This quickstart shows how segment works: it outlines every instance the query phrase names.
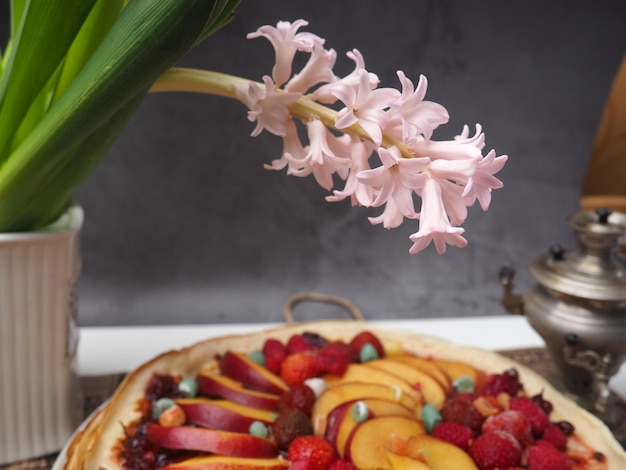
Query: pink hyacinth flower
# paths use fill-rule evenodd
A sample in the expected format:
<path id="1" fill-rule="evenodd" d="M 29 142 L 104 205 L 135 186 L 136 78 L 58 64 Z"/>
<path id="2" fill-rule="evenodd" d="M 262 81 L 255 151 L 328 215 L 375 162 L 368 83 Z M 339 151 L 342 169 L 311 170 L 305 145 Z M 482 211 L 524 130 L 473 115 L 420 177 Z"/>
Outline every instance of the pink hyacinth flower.
<path id="1" fill-rule="evenodd" d="M 321 83 L 328 83 L 334 80 L 335 77 L 332 70 L 336 61 L 336 53 L 333 49 L 327 50 L 320 45 L 315 44 L 310 57 L 303 69 L 291 78 L 284 87 L 287 91 L 303 93 Z"/>
<path id="2" fill-rule="evenodd" d="M 491 150 L 484 158 L 479 160 L 477 164 L 477 168 L 473 175 L 469 178 L 463 194 L 464 197 L 470 198 L 472 204 L 477 198 L 483 211 L 488 210 L 491 200 L 491 193 L 493 189 L 498 189 L 503 187 L 503 183 L 493 175 L 501 170 L 508 159 L 506 154 L 495 158 L 495 151 Z"/>
<path id="3" fill-rule="evenodd" d="M 350 196 L 352 205 L 370 206 L 374 200 L 375 192 L 373 187 L 359 182 L 357 176 L 361 172 L 370 169 L 369 159 L 373 151 L 373 144 L 367 141 L 353 138 L 349 144 L 350 148 L 349 152 L 352 164 L 343 189 L 333 191 L 333 196 L 327 196 L 326 200 L 330 202 L 338 202 Z"/>
<path id="4" fill-rule="evenodd" d="M 386 119 L 385 110 L 389 106 L 389 102 L 395 99 L 400 95 L 399 91 L 391 88 L 371 89 L 369 75 L 366 70 L 360 69 L 359 74 L 359 81 L 357 86 L 353 86 L 343 83 L 336 84 L 331 90 L 332 94 L 345 104 L 345 107 L 338 112 L 334 125 L 339 129 L 343 129 L 358 123 L 366 132 L 377 146 L 382 143 L 382 128 L 385 124 Z"/>
<path id="5" fill-rule="evenodd" d="M 345 178 L 352 161 L 346 157 L 348 150 L 346 139 L 339 138 L 331 134 L 323 123 L 318 119 L 313 119 L 307 123 L 307 128 L 310 145 L 306 154 L 301 160 L 290 154 L 286 154 L 286 158 L 290 161 L 288 174 L 299 176 L 306 176 L 312 173 L 319 185 L 328 190 L 332 189 L 333 182 L 332 175 L 336 172 Z"/>
<path id="6" fill-rule="evenodd" d="M 260 27 L 256 32 L 247 34 L 248 39 L 260 37 L 264 37 L 268 39 L 274 48 L 275 52 L 275 64 L 272 71 L 272 78 L 277 85 L 281 86 L 288 81 L 292 73 L 292 65 L 296 52 L 300 51 L 307 52 L 311 52 L 316 44 L 323 45 L 325 41 L 317 35 L 311 33 L 305 32 L 298 33 L 299 28 L 309 25 L 307 21 L 301 19 L 293 22 L 283 21 L 278 21 L 276 28 L 268 25 Z"/>
<path id="7" fill-rule="evenodd" d="M 378 207 L 392 199 L 398 211 L 408 218 L 414 218 L 416 214 L 413 201 L 413 190 L 421 186 L 424 176 L 421 172 L 428 166 L 429 159 L 425 157 L 417 158 L 403 158 L 397 147 L 391 147 L 387 149 L 380 147 L 377 152 L 383 165 L 377 168 L 360 172 L 358 176 L 358 182 L 374 187 L 377 191 L 376 199 L 372 203 L 372 207 Z"/>
<path id="8" fill-rule="evenodd" d="M 321 86 L 316 89 L 313 94 L 313 99 L 325 104 L 334 104 L 338 99 L 331 93 L 334 86 L 341 84 L 353 87 L 358 87 L 360 80 L 360 70 L 365 70 L 365 62 L 363 56 L 357 49 L 354 49 L 346 53 L 347 57 L 351 59 L 355 64 L 354 70 L 349 74 L 343 77 L 335 77 L 327 84 Z M 377 88 L 379 83 L 379 79 L 377 75 L 371 72 L 368 72 L 369 81 L 371 90 Z"/>
<path id="9" fill-rule="evenodd" d="M 402 141 L 406 143 L 413 142 L 419 135 L 423 135 L 426 140 L 430 139 L 434 130 L 440 125 L 447 123 L 449 119 L 449 115 L 446 109 L 440 104 L 429 101 L 424 101 L 428 83 L 426 77 L 421 74 L 416 90 L 412 83 L 401 70 L 396 73 L 402 85 L 402 93 L 400 97 L 390 103 L 391 110 L 396 111 L 402 127 Z"/>
<path id="10" fill-rule="evenodd" d="M 301 97 L 301 93 L 295 93 L 276 91 L 275 85 L 269 76 L 263 76 L 265 89 L 261 89 L 256 83 L 252 82 L 236 88 L 237 97 L 249 108 L 248 119 L 252 122 L 256 121 L 257 125 L 251 134 L 253 136 L 258 136 L 265 128 L 274 135 L 283 136 L 286 134 L 285 123 L 292 118 L 287 106 L 294 103 Z"/>
<path id="11" fill-rule="evenodd" d="M 422 202 L 422 206 L 420 214 L 420 220 L 419 231 L 411 235 L 410 238 L 413 243 L 412 247 L 409 249 L 409 253 L 415 254 L 423 250 L 433 241 L 439 254 L 443 254 L 446 250 L 446 245 L 451 245 L 459 247 L 463 247 L 467 246 L 467 240 L 461 236 L 465 230 L 460 227 L 455 227 L 451 225 L 447 214 L 445 211 L 442 196 L 441 187 L 437 181 L 432 178 L 428 178 L 424 184 L 421 192 Z"/>

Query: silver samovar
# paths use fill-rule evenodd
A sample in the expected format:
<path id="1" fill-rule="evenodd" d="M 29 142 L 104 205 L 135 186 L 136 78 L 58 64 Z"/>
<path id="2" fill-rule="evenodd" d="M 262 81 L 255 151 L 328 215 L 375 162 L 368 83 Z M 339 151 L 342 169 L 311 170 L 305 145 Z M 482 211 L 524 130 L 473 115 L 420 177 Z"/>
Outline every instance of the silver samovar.
<path id="1" fill-rule="evenodd" d="M 560 375 L 564 389 L 583 406 L 593 412 L 610 425 L 623 418 L 615 410 L 615 397 L 609 389 L 609 381 L 626 359 L 626 259 L 619 250 L 626 238 L 626 214 L 601 209 L 595 212 L 579 212 L 567 218 L 568 223 L 577 232 L 578 244 L 574 249 L 566 250 L 557 245 L 550 248 L 549 252 L 532 263 L 530 270 L 537 283 L 524 297 L 513 293 L 514 269 L 506 267 L 501 269 L 500 279 L 504 292 L 502 303 L 511 313 L 524 314 L 533 328 L 541 335 Z"/>

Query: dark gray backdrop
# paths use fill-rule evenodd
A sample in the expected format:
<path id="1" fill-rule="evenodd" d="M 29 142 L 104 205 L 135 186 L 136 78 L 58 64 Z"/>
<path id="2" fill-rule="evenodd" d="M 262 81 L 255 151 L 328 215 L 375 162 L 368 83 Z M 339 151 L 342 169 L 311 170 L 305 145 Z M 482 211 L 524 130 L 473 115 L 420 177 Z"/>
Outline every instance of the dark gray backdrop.
<path id="1" fill-rule="evenodd" d="M 409 237 L 418 227 L 410 222 L 393 231 L 370 225 L 366 218 L 380 211 L 350 208 L 349 202 L 329 204 L 315 181 L 263 170 L 262 164 L 280 156 L 281 140 L 268 134 L 255 139 L 243 105 L 223 98 L 186 94 L 149 95 L 105 160 L 76 196 L 87 212 L 82 240 L 84 265 L 79 294 L 79 318 L 82 325 L 101 325 L 281 321 L 283 301 L 294 292 L 315 291 L 348 297 L 370 318 L 403 318 L 502 314 L 497 271 L 505 262 L 518 266 L 520 291 L 529 287 L 532 281 L 526 267 L 555 241 L 570 246 L 573 238 L 563 219 L 576 210 L 580 187 L 601 111 L 626 45 L 626 1 L 526 0 L 505 1 L 430 0 L 374 1 L 353 0 L 325 1 L 243 0 L 234 21 L 191 53 L 183 63 L 257 79 L 271 71 L 273 52 L 267 40 L 244 38 L 261 25 L 302 18 L 339 53 L 340 72 L 353 69 L 344 52 L 356 47 L 365 55 L 367 68 L 379 75 L 382 86 L 397 86 L 397 68 L 415 80 L 421 72 L 430 79 L 427 98 L 441 103 L 450 111 L 451 122 L 434 133 L 436 139 L 449 139 L 466 124 L 482 123 L 487 137 L 487 146 L 511 157 L 501 176 L 506 188 L 495 192 L 490 212 L 474 207 L 465 226 L 469 246 L 438 256 L 432 247 L 418 256 L 408 255 Z M 301 308 L 300 318 L 338 316 L 331 308 Z"/>

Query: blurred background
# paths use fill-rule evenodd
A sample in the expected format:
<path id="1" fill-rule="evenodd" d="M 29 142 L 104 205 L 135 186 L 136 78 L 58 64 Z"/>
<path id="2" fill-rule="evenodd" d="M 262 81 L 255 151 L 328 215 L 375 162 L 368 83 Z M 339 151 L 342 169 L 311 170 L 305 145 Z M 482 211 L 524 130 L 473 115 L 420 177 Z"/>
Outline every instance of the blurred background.
<path id="1" fill-rule="evenodd" d="M 435 131 L 435 140 L 448 140 L 461 131 L 463 125 L 483 124 L 488 148 L 510 157 L 499 177 L 506 187 L 493 193 L 491 209 L 486 213 L 474 206 L 465 225 L 468 248 L 451 248 L 441 257 L 432 246 L 418 256 L 409 255 L 409 235 L 418 230 L 417 222 L 408 222 L 391 232 L 366 220 L 381 209 L 350 208 L 350 202 L 326 203 L 326 192 L 311 178 L 299 178 L 263 169 L 263 165 L 280 156 L 282 140 L 269 134 L 253 138 L 244 106 L 237 102 L 212 96 L 185 94 L 150 94 L 107 157 L 77 195 L 87 214 L 82 238 L 83 270 L 79 286 L 79 322 L 86 326 L 192 323 L 281 322 L 284 301 L 296 292 L 318 292 L 350 298 L 369 319 L 502 315 L 498 271 L 503 264 L 516 266 L 518 290 L 524 293 L 533 282 L 527 267 L 554 243 L 572 247 L 573 236 L 564 218 L 577 210 L 581 185 L 603 106 L 626 47 L 626 3 L 622 0 L 515 0 L 511 1 L 419 0 L 373 1 L 243 0 L 233 21 L 189 54 L 181 64 L 230 73 L 256 80 L 271 72 L 274 54 L 268 40 L 247 40 L 245 35 L 263 25 L 301 18 L 338 53 L 336 72 L 343 75 L 354 67 L 344 53 L 356 47 L 364 54 L 367 69 L 379 75 L 382 86 L 398 87 L 396 70 L 401 69 L 415 82 L 422 73 L 430 80 L 426 99 L 443 104 L 450 112 L 451 122 Z M 299 306 L 297 319 L 329 318 L 344 315 L 328 306 Z"/>

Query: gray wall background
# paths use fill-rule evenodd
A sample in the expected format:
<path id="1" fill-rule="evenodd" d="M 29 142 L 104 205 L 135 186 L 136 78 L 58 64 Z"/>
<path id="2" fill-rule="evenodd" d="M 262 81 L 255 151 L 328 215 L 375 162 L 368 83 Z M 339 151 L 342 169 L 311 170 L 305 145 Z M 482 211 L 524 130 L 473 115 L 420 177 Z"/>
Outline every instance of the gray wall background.
<path id="1" fill-rule="evenodd" d="M 579 190 L 605 99 L 626 46 L 626 1 L 520 0 L 507 1 L 425 0 L 366 1 L 242 0 L 234 21 L 192 52 L 182 63 L 258 79 L 272 70 L 273 52 L 267 40 L 246 40 L 245 35 L 261 25 L 302 18 L 338 52 L 338 72 L 353 69 L 344 52 L 356 47 L 365 55 L 367 68 L 380 76 L 382 86 L 397 86 L 396 69 L 401 69 L 415 81 L 421 72 L 429 78 L 427 98 L 445 105 L 452 119 L 433 136 L 439 140 L 452 138 L 466 124 L 482 123 L 489 147 L 511 158 L 500 176 L 506 187 L 495 192 L 489 213 L 473 207 L 465 227 L 470 246 L 438 256 L 433 247 L 418 256 L 408 255 L 409 237 L 418 227 L 410 222 L 393 231 L 370 225 L 366 217 L 378 214 L 378 209 L 351 208 L 348 202 L 330 204 L 312 178 L 298 178 L 264 170 L 262 164 L 280 156 L 281 142 L 275 136 L 248 137 L 254 126 L 247 121 L 244 106 L 223 98 L 186 94 L 150 94 L 108 156 L 76 196 L 87 212 L 82 241 L 84 267 L 79 286 L 79 320 L 82 325 L 113 325 L 282 321 L 282 308 L 287 297 L 296 292 L 312 291 L 344 296 L 355 302 L 369 319 L 414 318 L 502 314 L 497 273 L 503 263 L 517 266 L 519 291 L 524 291 L 533 283 L 526 267 L 555 241 L 570 247 L 574 239 L 563 219 L 577 209 Z M 301 306 L 296 313 L 302 319 L 338 317 L 339 311 L 323 306 Z"/>

